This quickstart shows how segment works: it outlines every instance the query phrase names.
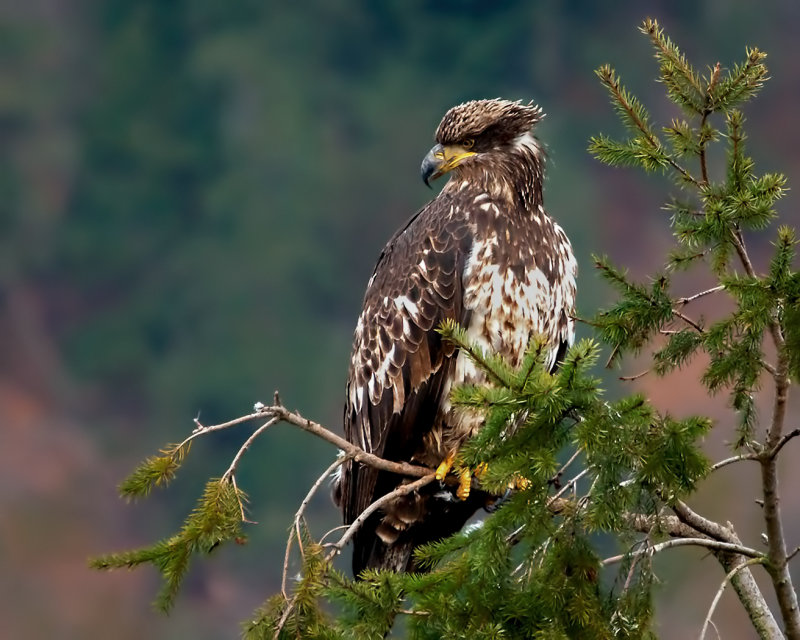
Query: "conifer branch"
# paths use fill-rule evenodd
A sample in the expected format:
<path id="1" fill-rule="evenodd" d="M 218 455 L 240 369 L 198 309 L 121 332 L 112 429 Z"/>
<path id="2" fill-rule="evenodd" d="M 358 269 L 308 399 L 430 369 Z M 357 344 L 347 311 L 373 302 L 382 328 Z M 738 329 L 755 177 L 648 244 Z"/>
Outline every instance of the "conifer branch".
<path id="1" fill-rule="evenodd" d="M 653 132 L 647 120 L 646 112 L 639 102 L 634 99 L 621 85 L 617 76 L 609 65 L 604 65 L 595 72 L 613 97 L 615 106 L 631 125 L 640 131 L 641 139 L 647 145 L 641 149 L 639 160 L 643 162 L 649 162 L 648 166 L 669 164 L 686 182 L 699 186 L 699 181 L 670 155 L 665 150 Z M 599 137 L 592 139 L 592 150 L 596 152 L 601 148 L 603 142 L 607 143 L 612 142 L 606 138 Z"/>
<path id="2" fill-rule="evenodd" d="M 656 20 L 651 18 L 646 18 L 639 30 L 649 36 L 656 51 L 656 57 L 661 63 L 661 71 L 662 79 L 668 87 L 668 91 L 673 100 L 682 106 L 691 108 L 697 113 L 703 113 L 705 106 L 705 96 L 708 90 L 702 86 L 700 79 L 695 71 L 678 48 L 664 32 Z"/>

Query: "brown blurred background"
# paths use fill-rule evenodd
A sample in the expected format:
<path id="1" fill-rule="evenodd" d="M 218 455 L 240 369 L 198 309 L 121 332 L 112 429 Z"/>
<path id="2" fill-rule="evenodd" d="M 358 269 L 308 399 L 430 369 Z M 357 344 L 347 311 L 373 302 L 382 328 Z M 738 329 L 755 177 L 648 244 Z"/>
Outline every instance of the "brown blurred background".
<path id="1" fill-rule="evenodd" d="M 197 414 L 207 425 L 243 414 L 280 388 L 284 402 L 338 430 L 351 334 L 365 284 L 381 246 L 397 226 L 430 197 L 417 172 L 443 111 L 464 99 L 498 96 L 536 100 L 548 114 L 538 132 L 551 151 L 545 203 L 573 239 L 581 264 L 579 308 L 587 316 L 610 297 L 590 266 L 590 253 L 605 253 L 642 276 L 659 267 L 672 241 L 662 205 L 672 187 L 665 178 L 603 167 L 585 153 L 590 134 L 622 132 L 592 69 L 610 61 L 663 125 L 679 113 L 664 100 L 647 40 L 635 28 L 647 14 L 658 18 L 699 68 L 742 60 L 746 44 L 767 50 L 772 79 L 749 107 L 749 150 L 761 168 L 799 176 L 800 6 L 795 1 L 737 2 L 570 3 L 394 0 L 387 2 L 316 0 L 304 3 L 243 1 L 3 0 L 0 4 L 0 564 L 0 638 L 236 638 L 240 621 L 278 587 L 286 531 L 296 504 L 333 455 L 331 448 L 282 426 L 258 441 L 243 465 L 239 482 L 252 496 L 250 542 L 195 566 L 170 618 L 150 609 L 159 582 L 153 569 L 103 574 L 86 569 L 89 555 L 146 544 L 171 533 L 192 506 L 206 477 L 222 473 L 247 432 L 243 428 L 198 442 L 173 489 L 134 506 L 117 499 L 115 487 L 140 459 L 187 435 Z M 695 636 L 723 575 L 715 560 L 698 551 L 676 550 L 660 564 L 659 629 L 665 639 Z M 676 414 L 705 413 L 719 418 L 707 448 L 714 460 L 728 455 L 734 420 L 722 397 L 710 403 L 697 381 L 698 363 L 665 381 L 617 382 L 618 371 L 603 373 L 612 396 L 638 387 Z M 711 517 L 733 520 L 743 538 L 759 546 L 754 468 L 742 464 L 716 473 L 693 503 Z M 789 445 L 782 481 L 789 544 L 800 544 L 797 445 Z M 727 593 L 715 619 L 723 638 L 752 638 L 739 603 Z M 337 523 L 338 513 L 321 497 L 311 517 L 320 532 Z M 798 225 L 797 196 L 791 191 L 779 208 L 784 223 Z M 750 239 L 756 263 L 766 264 L 770 233 Z M 692 273 L 678 282 L 682 294 L 697 292 L 709 282 Z M 717 300 L 695 311 L 714 314 Z M 624 373 L 636 373 L 643 365 L 629 362 Z"/>

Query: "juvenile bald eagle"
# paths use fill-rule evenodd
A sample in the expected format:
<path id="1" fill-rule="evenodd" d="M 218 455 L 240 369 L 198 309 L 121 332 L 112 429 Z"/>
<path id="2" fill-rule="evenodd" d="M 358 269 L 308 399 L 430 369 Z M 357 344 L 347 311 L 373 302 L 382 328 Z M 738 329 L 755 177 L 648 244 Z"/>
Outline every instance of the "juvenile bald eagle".
<path id="1" fill-rule="evenodd" d="M 539 107 L 499 99 L 470 101 L 448 110 L 435 133 L 436 144 L 425 157 L 421 169 L 424 183 L 448 173 L 452 176 L 440 193 L 395 233 L 382 251 L 368 286 L 356 328 L 346 391 L 344 431 L 348 441 L 389 460 L 411 462 L 446 471 L 460 445 L 483 425 L 481 415 L 451 408 L 449 395 L 453 385 L 485 382 L 484 373 L 435 331 L 443 320 L 452 319 L 464 326 L 471 340 L 519 365 L 533 333 L 545 336 L 549 345 L 549 365 L 553 368 L 573 339 L 576 264 L 567 235 L 544 211 L 542 197 L 544 151 L 530 129 L 543 117 Z M 414 569 L 412 552 L 418 545 L 453 534 L 486 502 L 487 494 L 462 486 L 457 497 L 453 489 L 435 482 L 419 492 L 390 502 L 362 525 L 354 539 L 353 571 L 356 576 L 365 568 Z M 409 479 L 349 461 L 343 467 L 337 493 L 346 525 L 353 522 L 370 504 Z"/>

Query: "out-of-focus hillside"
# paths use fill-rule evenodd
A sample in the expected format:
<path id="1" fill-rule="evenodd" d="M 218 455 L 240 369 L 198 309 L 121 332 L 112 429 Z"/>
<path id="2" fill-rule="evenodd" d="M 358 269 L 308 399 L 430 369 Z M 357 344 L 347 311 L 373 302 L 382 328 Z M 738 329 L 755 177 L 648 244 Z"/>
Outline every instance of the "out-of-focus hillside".
<path id="1" fill-rule="evenodd" d="M 658 18 L 694 61 L 728 65 L 742 58 L 746 44 L 767 50 L 772 79 L 749 111 L 750 151 L 763 170 L 783 170 L 793 186 L 800 176 L 800 41 L 800 7 L 795 3 L 613 3 L 462 2 L 409 0 L 294 3 L 123 0 L 34 0 L 0 5 L 0 423 L 0 636 L 10 638 L 215 638 L 236 636 L 236 624 L 278 587 L 284 536 L 296 504 L 334 452 L 309 437 L 281 427 L 254 447 L 243 467 L 242 483 L 252 496 L 251 542 L 197 566 L 169 619 L 148 608 L 158 586 L 153 571 L 97 575 L 85 568 L 88 555 L 144 544 L 170 533 L 193 504 L 205 477 L 223 472 L 245 432 L 226 433 L 196 446 L 174 490 L 136 506 L 117 500 L 114 487 L 139 459 L 187 435 L 198 412 L 206 424 L 238 416 L 279 388 L 285 404 L 338 429 L 351 334 L 365 284 L 381 247 L 397 226 L 430 197 L 417 170 L 443 111 L 463 99 L 498 96 L 536 100 L 548 114 L 539 131 L 551 154 L 545 201 L 573 239 L 581 264 L 579 303 L 586 316 L 609 295 L 590 268 L 589 253 L 607 253 L 636 273 L 657 268 L 670 241 L 662 205 L 669 186 L 664 179 L 601 167 L 585 151 L 590 134 L 620 130 L 592 69 L 610 61 L 663 122 L 676 115 L 664 101 L 647 41 L 635 31 L 646 10 Z M 697 557 L 699 568 L 688 572 L 664 565 L 664 578 L 685 581 L 664 591 L 658 615 L 664 638 L 681 638 L 696 630 L 723 575 L 713 560 L 678 549 L 683 558 Z M 662 383 L 643 379 L 634 383 L 677 414 L 700 412 L 722 417 L 707 447 L 717 457 L 724 456 L 730 420 L 722 401 L 709 405 L 690 367 Z M 747 527 L 756 497 L 742 492 L 749 471 L 719 474 L 700 495 L 711 515 L 734 514 L 742 534 L 758 539 Z M 719 632 L 726 638 L 745 638 L 738 602 L 724 598 Z M 800 538 L 800 501 L 787 493 L 784 504 L 793 544 Z M 785 223 L 799 225 L 798 198 L 793 191 L 780 204 Z M 321 527 L 337 522 L 334 508 L 320 499 L 314 516 Z M 763 239 L 753 246 L 761 265 L 770 245 Z M 795 464 L 782 478 L 787 486 L 800 481 Z M 707 284 L 686 279 L 687 294 Z"/>

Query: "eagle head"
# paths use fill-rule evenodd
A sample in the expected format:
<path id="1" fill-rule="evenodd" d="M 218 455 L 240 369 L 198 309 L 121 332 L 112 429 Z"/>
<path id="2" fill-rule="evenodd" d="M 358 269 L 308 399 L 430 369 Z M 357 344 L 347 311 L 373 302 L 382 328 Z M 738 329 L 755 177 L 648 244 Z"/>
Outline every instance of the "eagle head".
<path id="1" fill-rule="evenodd" d="M 424 158 L 421 168 L 422 179 L 429 186 L 429 182 L 460 166 L 466 167 L 480 163 L 487 155 L 508 152 L 544 115 L 537 105 L 499 99 L 486 99 L 469 101 L 451 108 L 444 116 L 436 131 L 435 138 L 437 143 Z"/>

